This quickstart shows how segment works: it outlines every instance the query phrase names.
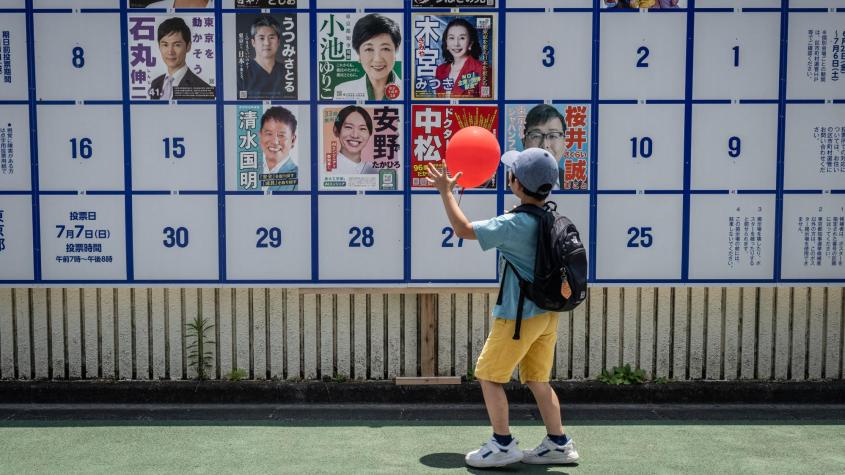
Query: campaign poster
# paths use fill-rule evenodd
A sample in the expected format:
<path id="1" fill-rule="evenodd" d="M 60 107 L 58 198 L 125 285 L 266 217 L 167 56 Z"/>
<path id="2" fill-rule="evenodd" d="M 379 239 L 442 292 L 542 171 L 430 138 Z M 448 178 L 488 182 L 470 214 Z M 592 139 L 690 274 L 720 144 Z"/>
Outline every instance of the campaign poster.
<path id="1" fill-rule="evenodd" d="M 554 189 L 571 190 L 589 190 L 591 122 L 590 105 L 578 104 L 515 104 L 506 106 L 505 131 L 505 150 L 521 150 L 532 147 L 543 148 L 551 152 L 559 164 L 559 186 Z"/>
<path id="2" fill-rule="evenodd" d="M 401 36 L 402 14 L 398 13 L 331 13 L 318 15 L 317 23 L 318 33 L 318 86 L 320 99 L 351 100 L 398 100 L 402 98 L 402 57 Z"/>
<path id="3" fill-rule="evenodd" d="M 496 8 L 496 0 L 413 0 L 412 6 L 416 8 Z"/>
<path id="4" fill-rule="evenodd" d="M 187 13 L 175 15 L 133 13 L 128 16 L 130 99 L 135 100 L 209 100 L 215 98 L 216 73 L 215 68 L 215 17 L 213 13 Z"/>
<path id="5" fill-rule="evenodd" d="M 301 191 L 300 174 L 300 156 L 307 156 L 307 153 L 301 154 L 297 143 L 300 121 L 309 120 L 307 112 L 301 106 L 291 105 L 266 105 L 240 105 L 236 106 L 237 139 L 235 143 L 237 150 L 238 191 Z"/>
<path id="6" fill-rule="evenodd" d="M 248 8 L 252 9 L 259 8 L 297 8 L 297 0 L 234 0 L 235 8 Z"/>
<path id="7" fill-rule="evenodd" d="M 493 31 L 493 14 L 461 15 L 430 13 L 413 15 L 413 48 L 414 54 L 413 77 L 413 99 L 433 99 L 437 98 L 466 99 L 494 99 L 494 73 L 493 62 L 495 41 Z"/>
<path id="8" fill-rule="evenodd" d="M 602 9 L 647 9 L 651 10 L 662 9 L 669 9 L 686 8 L 686 0 L 602 0 Z"/>
<path id="9" fill-rule="evenodd" d="M 238 99 L 259 99 L 263 100 L 282 99 L 298 99 L 297 60 L 297 14 L 263 14 L 237 14 L 236 24 L 237 34 L 236 45 L 237 89 Z"/>
<path id="10" fill-rule="evenodd" d="M 348 190 L 365 191 L 369 190 L 390 191 L 402 190 L 403 171 L 402 132 L 402 111 L 400 105 L 376 105 L 364 107 L 356 105 L 328 106 L 321 109 L 319 167 L 320 188 L 324 190 Z"/>
<path id="11" fill-rule="evenodd" d="M 129 5 L 130 8 L 159 8 L 163 9 L 186 8 L 214 8 L 214 0 L 130 0 Z"/>
<path id="12" fill-rule="evenodd" d="M 451 137 L 459 130 L 465 127 L 476 126 L 490 130 L 496 137 L 498 133 L 498 106 L 444 105 L 413 105 L 412 110 L 412 137 L 411 180 L 412 188 L 432 188 L 426 177 L 428 164 L 433 164 L 438 170 L 443 171 L 445 167 L 446 146 Z M 496 189 L 495 173 L 490 179 L 478 188 Z"/>

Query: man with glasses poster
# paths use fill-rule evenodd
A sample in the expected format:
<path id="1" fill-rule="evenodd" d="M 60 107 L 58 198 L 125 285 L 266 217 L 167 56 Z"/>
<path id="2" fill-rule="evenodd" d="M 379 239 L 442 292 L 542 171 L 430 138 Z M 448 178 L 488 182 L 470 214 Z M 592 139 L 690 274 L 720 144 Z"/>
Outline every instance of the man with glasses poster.
<path id="1" fill-rule="evenodd" d="M 516 141 L 520 139 L 514 135 L 521 127 L 523 133 L 521 138 L 522 148 L 538 147 L 547 150 L 559 164 L 560 188 L 566 190 L 588 190 L 588 140 L 589 114 L 587 106 L 567 105 L 564 109 L 547 104 L 540 104 L 525 112 L 525 106 L 518 106 L 513 110 L 509 110 L 508 119 L 515 121 L 508 125 L 508 146 L 520 146 Z M 518 126 L 519 122 L 523 122 L 522 127 Z"/>

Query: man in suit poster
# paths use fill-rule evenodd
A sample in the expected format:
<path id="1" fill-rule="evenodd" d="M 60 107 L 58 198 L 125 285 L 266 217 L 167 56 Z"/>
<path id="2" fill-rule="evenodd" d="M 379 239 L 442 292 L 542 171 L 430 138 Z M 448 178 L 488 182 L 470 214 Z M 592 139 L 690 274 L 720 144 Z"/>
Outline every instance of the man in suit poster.
<path id="1" fill-rule="evenodd" d="M 174 16 L 154 15 L 131 15 L 128 19 L 129 37 L 130 99 L 173 100 L 209 100 L 215 98 L 215 71 L 214 16 L 210 14 L 183 14 Z M 153 52 L 158 48 L 158 56 Z"/>

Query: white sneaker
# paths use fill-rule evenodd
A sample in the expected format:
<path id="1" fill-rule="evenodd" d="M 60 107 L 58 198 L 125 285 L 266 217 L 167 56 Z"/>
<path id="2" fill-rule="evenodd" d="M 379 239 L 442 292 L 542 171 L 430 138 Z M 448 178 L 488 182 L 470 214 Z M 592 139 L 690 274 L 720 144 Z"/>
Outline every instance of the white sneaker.
<path id="1" fill-rule="evenodd" d="M 484 468 L 489 467 L 500 467 L 519 462 L 523 459 L 523 452 L 517 449 L 518 441 L 514 438 L 510 444 L 506 446 L 502 446 L 496 442 L 495 438 L 492 437 L 478 449 L 468 453 L 465 458 L 466 464 L 472 467 Z"/>
<path id="2" fill-rule="evenodd" d="M 534 449 L 530 451 L 525 451 L 522 462 L 528 464 L 566 464 L 573 463 L 579 460 L 579 455 L 575 447 L 574 443 L 571 438 L 565 445 L 560 446 L 556 444 L 546 436 L 541 443 Z"/>

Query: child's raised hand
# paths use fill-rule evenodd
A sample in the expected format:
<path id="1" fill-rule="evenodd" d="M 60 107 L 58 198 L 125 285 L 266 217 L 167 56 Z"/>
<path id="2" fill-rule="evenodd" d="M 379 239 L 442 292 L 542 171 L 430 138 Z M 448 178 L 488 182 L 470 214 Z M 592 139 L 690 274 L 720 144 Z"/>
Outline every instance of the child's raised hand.
<path id="1" fill-rule="evenodd" d="M 431 162 L 427 166 L 428 175 L 426 178 L 430 184 L 432 184 L 439 192 L 450 192 L 455 186 L 458 179 L 463 173 L 459 172 L 451 179 L 446 172 L 440 172 Z"/>

